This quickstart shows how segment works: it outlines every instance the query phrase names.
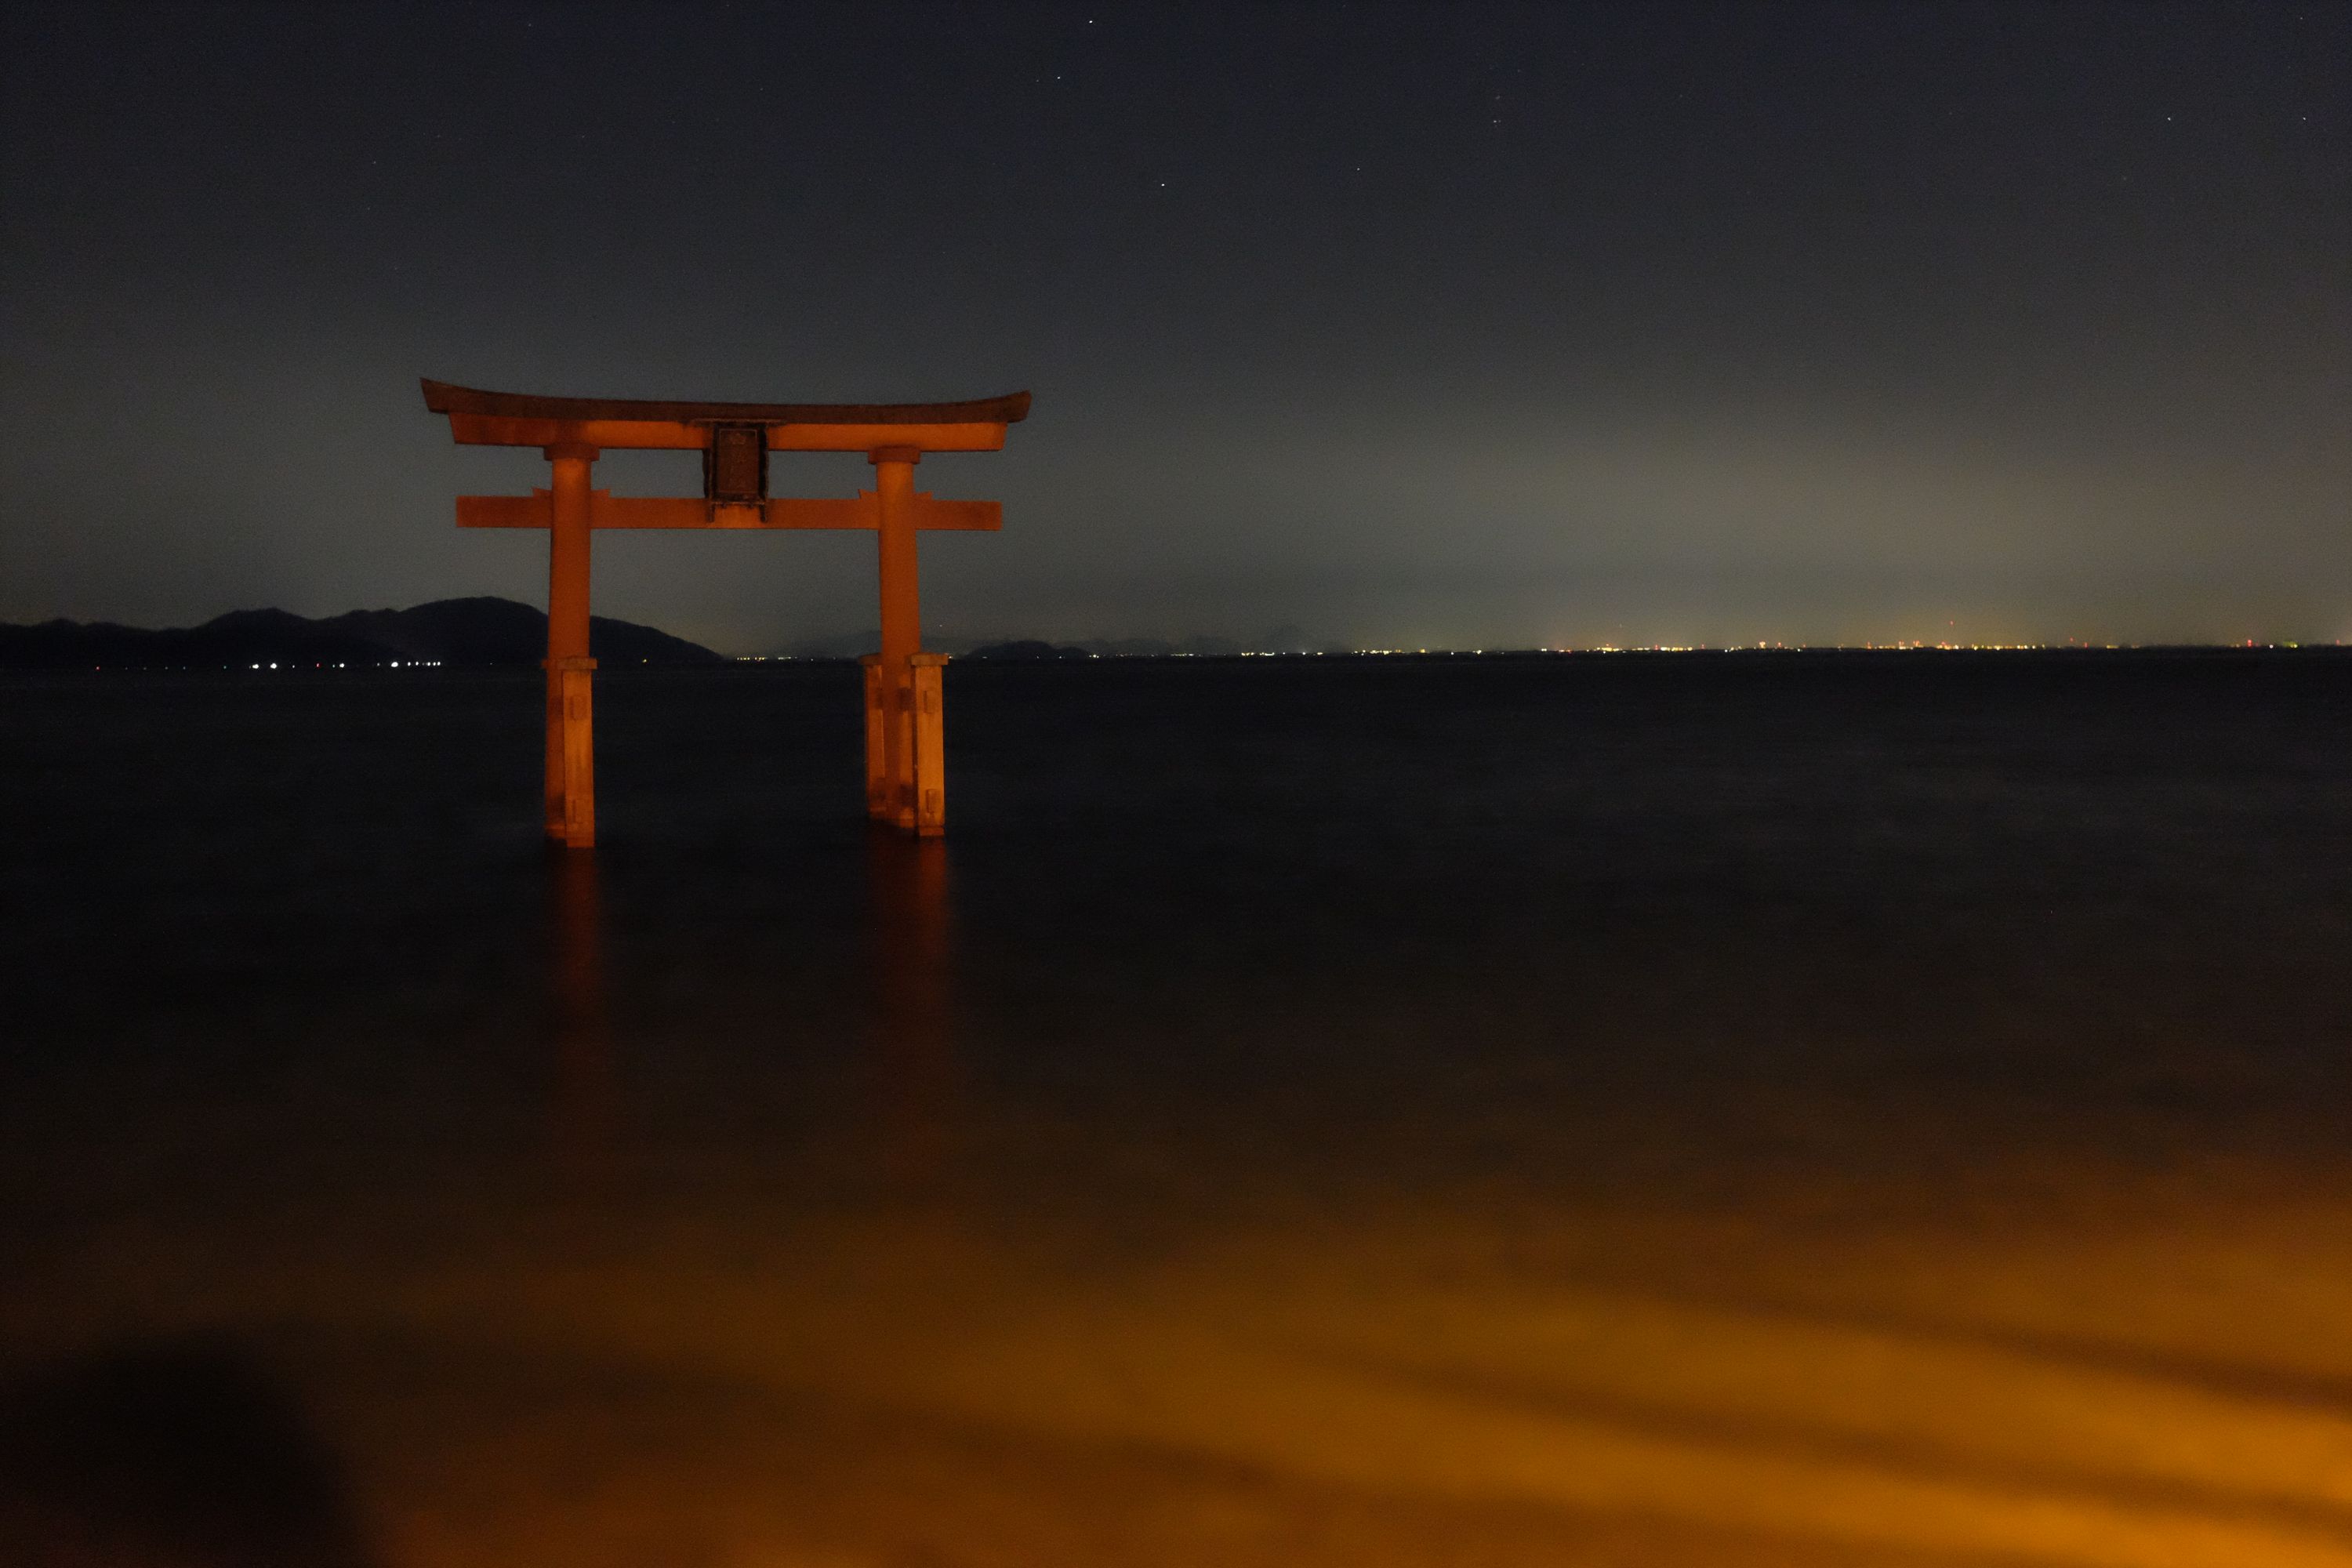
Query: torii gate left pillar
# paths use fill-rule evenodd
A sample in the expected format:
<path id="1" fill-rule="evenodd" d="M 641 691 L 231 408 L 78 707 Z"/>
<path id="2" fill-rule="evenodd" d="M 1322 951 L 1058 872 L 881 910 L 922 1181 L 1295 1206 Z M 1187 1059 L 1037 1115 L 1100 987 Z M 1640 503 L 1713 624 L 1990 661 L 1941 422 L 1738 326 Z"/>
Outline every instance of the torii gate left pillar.
<path id="1" fill-rule="evenodd" d="M 544 817 L 546 837 L 572 847 L 591 847 L 594 841 L 593 678 L 595 661 L 590 655 L 591 503 L 590 475 L 599 449 L 577 443 L 562 443 L 544 449 L 552 469 L 550 505 L 550 580 L 548 596 Z"/>
<path id="2" fill-rule="evenodd" d="M 547 837 L 572 847 L 592 847 L 595 840 L 590 614 L 591 537 L 597 528 L 866 529 L 877 534 L 882 649 L 866 662 L 867 815 L 918 836 L 944 832 L 942 656 L 920 651 L 916 561 L 919 530 L 997 530 L 1003 512 L 998 502 L 940 500 L 913 489 L 913 468 L 925 452 L 1000 450 L 1009 425 L 1026 417 L 1029 394 L 958 404 L 856 405 L 764 405 L 581 399 L 492 393 L 424 381 L 427 409 L 446 415 L 459 443 L 539 447 L 551 466 L 551 489 L 525 497 L 458 497 L 460 527 L 544 527 L 551 536 L 546 702 L 545 818 Z M 591 487 L 593 461 L 609 448 L 699 449 L 706 489 L 702 498 L 616 498 Z M 775 450 L 865 452 L 877 470 L 876 489 L 846 500 L 769 498 L 767 455 Z"/>

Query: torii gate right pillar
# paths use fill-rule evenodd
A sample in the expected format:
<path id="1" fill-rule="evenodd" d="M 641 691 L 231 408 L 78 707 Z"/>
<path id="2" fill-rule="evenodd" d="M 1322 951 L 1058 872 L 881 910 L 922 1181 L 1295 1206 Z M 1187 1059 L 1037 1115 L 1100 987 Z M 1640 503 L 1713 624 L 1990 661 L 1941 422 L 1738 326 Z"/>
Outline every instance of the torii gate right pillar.
<path id="1" fill-rule="evenodd" d="M 921 453 L 912 447 L 874 449 L 869 458 L 877 469 L 880 650 L 865 662 L 868 816 L 922 837 L 944 833 L 943 655 L 921 652 L 918 581 L 917 512 L 912 470 Z"/>

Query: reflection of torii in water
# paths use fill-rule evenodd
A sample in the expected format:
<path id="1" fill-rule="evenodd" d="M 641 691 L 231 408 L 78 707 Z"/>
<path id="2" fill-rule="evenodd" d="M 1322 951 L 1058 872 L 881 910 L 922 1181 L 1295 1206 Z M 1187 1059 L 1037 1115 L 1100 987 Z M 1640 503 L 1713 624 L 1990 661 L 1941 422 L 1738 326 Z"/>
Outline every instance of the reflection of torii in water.
<path id="1" fill-rule="evenodd" d="M 949 884 L 948 847 L 941 838 L 867 834 L 863 1005 L 866 1046 L 865 1094 L 880 1174 L 897 1199 L 924 1201 L 941 1194 L 951 1176 L 958 1140 L 956 1103 L 961 1096 L 954 923 Z M 595 1194 L 623 1168 L 629 1118 L 619 1042 L 610 1022 L 597 856 L 567 853 L 550 857 L 547 865 L 547 1037 L 551 1072 L 552 1155 L 561 1178 L 576 1193 Z"/>
<path id="2" fill-rule="evenodd" d="M 541 447 L 552 468 L 552 488 L 526 497 L 458 497 L 458 526 L 544 528 L 551 531 L 545 822 L 548 837 L 577 848 L 593 846 L 593 715 L 589 623 L 590 531 L 601 528 L 873 529 L 878 535 L 881 650 L 866 661 L 867 812 L 871 816 L 921 836 L 944 829 L 940 655 L 920 652 L 915 531 L 926 529 L 994 530 L 1002 526 L 1000 502 L 939 500 L 913 489 L 912 468 L 925 452 L 1001 450 L 1008 425 L 1027 416 L 1029 393 L 960 404 L 828 405 L 671 402 L 544 397 L 479 391 L 424 380 L 426 408 L 446 416 L 458 443 Z M 592 464 L 606 449 L 698 449 L 703 455 L 703 498 L 618 498 L 589 489 Z M 767 454 L 772 451 L 865 451 L 877 471 L 877 489 L 847 500 L 769 498 Z"/>

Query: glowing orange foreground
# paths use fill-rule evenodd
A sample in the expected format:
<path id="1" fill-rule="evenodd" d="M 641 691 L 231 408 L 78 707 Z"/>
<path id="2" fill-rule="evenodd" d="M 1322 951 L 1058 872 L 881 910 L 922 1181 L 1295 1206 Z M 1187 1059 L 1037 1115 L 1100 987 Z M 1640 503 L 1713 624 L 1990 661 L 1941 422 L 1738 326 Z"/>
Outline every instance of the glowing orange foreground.
<path id="1" fill-rule="evenodd" d="M 913 489 L 912 468 L 925 452 L 1001 450 L 1009 424 L 1026 418 L 1030 394 L 955 404 L 835 405 L 670 402 L 545 397 L 480 391 L 423 380 L 426 408 L 447 416 L 457 443 L 541 447 L 552 468 L 552 488 L 524 497 L 458 497 L 457 526 L 543 528 L 551 531 L 545 803 L 547 837 L 575 848 L 594 844 L 592 659 L 589 656 L 590 530 L 617 528 L 869 529 L 878 532 L 881 651 L 866 658 L 867 815 L 909 832 L 931 837 L 944 832 L 942 655 L 920 652 L 915 531 L 1000 529 L 1001 502 L 940 500 Z M 590 488 L 591 466 L 605 449 L 698 449 L 705 455 L 703 498 L 617 498 Z M 769 498 L 767 454 L 773 451 L 866 451 L 877 472 L 877 488 L 847 500 Z"/>

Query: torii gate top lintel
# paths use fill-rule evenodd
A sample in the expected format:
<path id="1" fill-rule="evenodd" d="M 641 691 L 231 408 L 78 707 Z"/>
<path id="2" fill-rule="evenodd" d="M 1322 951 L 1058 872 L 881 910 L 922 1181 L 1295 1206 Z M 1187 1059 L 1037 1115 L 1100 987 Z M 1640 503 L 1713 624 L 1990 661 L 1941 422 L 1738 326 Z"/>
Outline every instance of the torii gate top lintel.
<path id="1" fill-rule="evenodd" d="M 583 398 L 491 392 L 420 378 L 426 408 L 449 418 L 453 437 L 461 444 L 541 447 L 573 444 L 613 449 L 708 449 L 719 426 L 764 426 L 768 450 L 860 451 L 901 447 L 923 451 L 1001 450 L 1008 426 L 1026 418 L 1032 395 L 1024 391 L 988 399 L 940 404 L 817 405 Z"/>

